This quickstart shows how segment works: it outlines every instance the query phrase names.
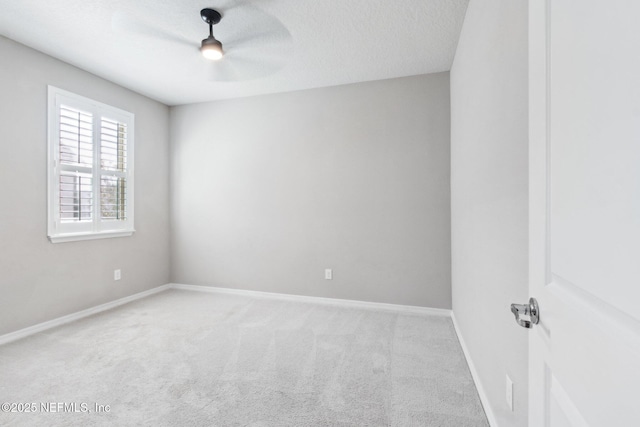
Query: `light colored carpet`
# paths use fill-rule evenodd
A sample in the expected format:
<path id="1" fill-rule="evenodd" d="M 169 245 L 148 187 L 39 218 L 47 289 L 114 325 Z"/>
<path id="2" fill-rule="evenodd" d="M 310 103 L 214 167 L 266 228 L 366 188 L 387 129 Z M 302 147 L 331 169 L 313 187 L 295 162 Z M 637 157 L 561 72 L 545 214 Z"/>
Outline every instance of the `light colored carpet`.
<path id="1" fill-rule="evenodd" d="M 450 318 L 238 296 L 172 290 L 0 347 L 0 402 L 37 403 L 36 413 L 0 413 L 0 425 L 75 426 L 103 425 L 204 426 L 488 426 Z M 43 413 L 40 402 L 76 404 L 72 412 Z M 96 404 L 111 406 L 109 412 L 94 413 Z"/>

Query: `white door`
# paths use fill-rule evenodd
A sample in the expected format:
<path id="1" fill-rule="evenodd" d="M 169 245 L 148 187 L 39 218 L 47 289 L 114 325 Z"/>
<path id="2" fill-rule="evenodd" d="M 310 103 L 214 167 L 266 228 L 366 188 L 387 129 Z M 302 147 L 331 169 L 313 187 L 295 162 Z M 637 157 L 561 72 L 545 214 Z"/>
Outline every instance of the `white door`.
<path id="1" fill-rule="evenodd" d="M 529 333 L 530 426 L 640 426 L 640 0 L 529 0 L 530 100 L 530 294 L 539 301 L 540 323 L 524 333 Z"/>

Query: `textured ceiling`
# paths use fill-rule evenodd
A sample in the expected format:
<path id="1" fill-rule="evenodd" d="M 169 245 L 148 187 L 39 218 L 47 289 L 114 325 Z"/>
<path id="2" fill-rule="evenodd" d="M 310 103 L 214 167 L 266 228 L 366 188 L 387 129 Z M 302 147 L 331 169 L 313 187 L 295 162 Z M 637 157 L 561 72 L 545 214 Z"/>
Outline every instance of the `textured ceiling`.
<path id="1" fill-rule="evenodd" d="M 311 88 L 445 71 L 451 67 L 468 0 L 244 0 L 58 0 L 47 2 L 40 0 L 1 0 L 0 34 L 169 105 L 174 105 Z M 217 9 L 223 14 L 222 22 L 214 26 L 214 34 L 224 45 L 226 55 L 220 62 L 212 63 L 204 59 L 198 51 L 200 41 L 208 35 L 208 27 L 200 18 L 199 11 L 207 6 Z"/>

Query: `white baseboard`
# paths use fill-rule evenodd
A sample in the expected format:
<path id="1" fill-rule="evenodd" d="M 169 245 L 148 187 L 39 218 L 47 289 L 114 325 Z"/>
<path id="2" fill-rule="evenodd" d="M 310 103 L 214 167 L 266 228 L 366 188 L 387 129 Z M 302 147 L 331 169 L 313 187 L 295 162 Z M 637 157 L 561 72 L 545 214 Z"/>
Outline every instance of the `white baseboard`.
<path id="1" fill-rule="evenodd" d="M 0 345 L 1 345 L 59 326 L 93 315 L 142 298 L 164 291 L 169 289 L 169 284 L 161 286 L 100 305 L 48 321 L 41 323 L 0 336 Z"/>
<path id="2" fill-rule="evenodd" d="M 499 427 L 489 402 L 488 396 L 480 380 L 479 376 L 462 335 L 454 313 L 451 311 L 451 318 L 459 341 L 468 365 L 486 415 L 490 426 L 493 427 Z"/>
<path id="3" fill-rule="evenodd" d="M 451 310 L 445 309 L 391 304 L 340 299 L 286 294 L 236 289 L 171 283 L 168 285 L 171 289 L 175 289 L 204 292 L 222 294 L 238 295 L 251 297 L 302 302 L 367 309 L 406 313 L 411 314 L 431 315 L 451 317 Z"/>
<path id="4" fill-rule="evenodd" d="M 246 290 L 190 285 L 170 283 L 110 302 L 35 325 L 0 336 L 0 345 L 21 339 L 31 335 L 87 317 L 154 294 L 171 289 L 238 295 L 251 297 L 314 303 L 337 306 L 397 312 L 410 314 L 431 315 L 450 317 L 452 310 L 422 307 L 339 299 L 272 293 Z"/>

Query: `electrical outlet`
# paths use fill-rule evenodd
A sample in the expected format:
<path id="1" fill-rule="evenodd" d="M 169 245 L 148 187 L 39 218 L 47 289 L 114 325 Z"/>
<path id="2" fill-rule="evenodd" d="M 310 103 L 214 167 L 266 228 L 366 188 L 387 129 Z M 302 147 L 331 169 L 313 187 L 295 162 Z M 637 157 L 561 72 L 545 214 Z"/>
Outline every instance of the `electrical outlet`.
<path id="1" fill-rule="evenodd" d="M 332 275 L 332 269 L 325 269 L 325 279 L 328 280 L 332 280 L 333 273 Z"/>
<path id="2" fill-rule="evenodd" d="M 121 271 L 120 269 L 116 269 L 115 271 L 114 269 L 114 280 L 117 281 L 117 280 L 121 280 Z"/>
<path id="3" fill-rule="evenodd" d="M 513 383 L 509 376 L 507 374 L 506 376 L 506 401 L 509 408 L 513 413 Z"/>

